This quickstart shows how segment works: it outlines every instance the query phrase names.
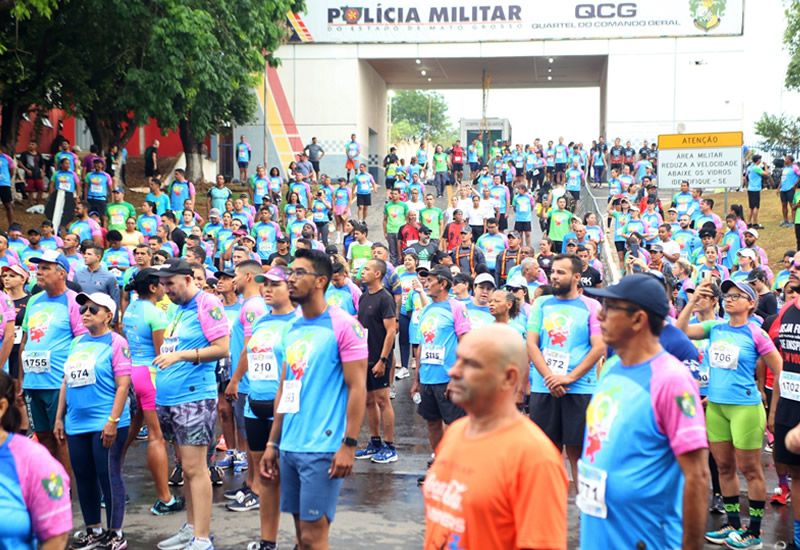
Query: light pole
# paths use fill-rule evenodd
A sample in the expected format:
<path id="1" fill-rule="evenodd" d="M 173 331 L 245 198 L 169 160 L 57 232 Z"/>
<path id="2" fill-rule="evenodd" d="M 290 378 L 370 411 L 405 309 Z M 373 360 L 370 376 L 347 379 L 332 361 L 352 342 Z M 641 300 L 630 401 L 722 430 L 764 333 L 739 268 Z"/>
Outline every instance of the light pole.
<path id="1" fill-rule="evenodd" d="M 387 90 L 388 106 L 388 117 L 387 132 L 386 149 L 388 150 L 392 141 L 391 135 L 392 129 L 392 112 L 393 100 L 396 94 L 394 90 Z"/>

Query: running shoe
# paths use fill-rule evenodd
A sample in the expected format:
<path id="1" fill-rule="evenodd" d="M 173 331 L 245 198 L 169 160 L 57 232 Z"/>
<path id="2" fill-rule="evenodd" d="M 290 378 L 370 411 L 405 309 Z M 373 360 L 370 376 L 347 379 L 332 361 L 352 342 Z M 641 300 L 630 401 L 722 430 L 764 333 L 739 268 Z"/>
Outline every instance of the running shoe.
<path id="1" fill-rule="evenodd" d="M 240 496 L 252 492 L 250 488 L 244 482 L 241 487 L 236 488 L 228 490 L 223 493 L 224 498 L 228 500 L 237 500 L 244 497 Z"/>
<path id="2" fill-rule="evenodd" d="M 108 532 L 107 536 L 103 542 L 99 546 L 95 547 L 100 550 L 126 550 L 128 547 L 128 543 L 124 536 L 125 535 L 118 535 L 114 532 Z"/>
<path id="3" fill-rule="evenodd" d="M 375 463 L 384 464 L 395 462 L 398 460 L 398 454 L 394 446 L 384 445 L 376 454 L 371 457 L 371 461 Z"/>
<path id="4" fill-rule="evenodd" d="M 396 370 L 395 377 L 396 380 L 401 380 L 410 377 L 410 373 L 408 368 L 405 367 L 401 367 Z"/>
<path id="5" fill-rule="evenodd" d="M 220 467 L 214 465 L 209 467 L 211 481 L 213 486 L 219 486 L 223 484 L 224 480 L 224 473 Z"/>
<path id="6" fill-rule="evenodd" d="M 220 437 L 218 441 L 216 446 L 216 450 L 220 452 L 226 452 L 228 449 L 224 436 L 225 435 L 220 435 Z"/>
<path id="7" fill-rule="evenodd" d="M 717 514 L 725 514 L 725 510 L 723 500 L 720 494 L 713 495 L 711 504 L 709 508 L 709 512 Z"/>
<path id="8" fill-rule="evenodd" d="M 787 487 L 779 487 L 775 489 L 774 493 L 770 499 L 770 504 L 783 506 L 787 505 L 791 498 L 791 490 Z"/>
<path id="9" fill-rule="evenodd" d="M 234 468 L 237 472 L 246 471 L 248 468 L 248 463 L 247 456 L 246 452 L 242 451 L 234 451 L 233 456 L 233 464 Z"/>
<path id="10" fill-rule="evenodd" d="M 100 534 L 95 534 L 92 530 L 88 529 L 87 530 L 76 532 L 73 536 L 73 540 L 69 547 L 70 550 L 90 550 L 98 547 L 105 539 L 107 535 L 106 531 L 102 530 Z"/>
<path id="11" fill-rule="evenodd" d="M 709 542 L 719 545 L 723 545 L 729 536 L 734 533 L 739 533 L 730 524 L 726 524 L 719 529 L 715 531 L 710 531 L 705 533 L 705 539 Z"/>
<path id="12" fill-rule="evenodd" d="M 185 546 L 184 550 L 214 550 L 213 542 L 209 541 L 208 542 L 202 541 L 202 542 L 198 539 L 193 537 L 189 544 Z"/>
<path id="13" fill-rule="evenodd" d="M 175 535 L 158 543 L 157 548 L 160 550 L 183 550 L 193 541 L 193 528 L 185 523 Z"/>
<path id="14" fill-rule="evenodd" d="M 730 534 L 728 538 L 724 542 L 725 548 L 736 549 L 746 549 L 759 550 L 763 548 L 762 539 L 759 537 L 754 535 L 745 529 L 741 529 Z"/>
<path id="15" fill-rule="evenodd" d="M 150 510 L 153 515 L 163 516 L 172 513 L 184 510 L 185 506 L 185 500 L 179 496 L 173 496 L 171 502 L 167 503 L 159 499 L 151 508 Z"/>
<path id="16" fill-rule="evenodd" d="M 168 481 L 169 486 L 184 486 L 184 481 L 181 463 L 177 463 L 170 474 Z"/>
<path id="17" fill-rule="evenodd" d="M 370 459 L 376 455 L 380 451 L 382 447 L 375 444 L 371 439 L 368 444 L 364 449 L 360 449 L 356 451 L 355 456 L 356 459 Z"/>
<path id="18" fill-rule="evenodd" d="M 768 453 L 773 453 L 774 443 L 770 442 L 767 442 L 763 450 Z"/>
<path id="19" fill-rule="evenodd" d="M 225 506 L 229 511 L 238 512 L 245 512 L 259 509 L 260 505 L 258 496 L 254 492 L 249 492 L 243 495 L 235 501 L 229 503 Z"/>
<path id="20" fill-rule="evenodd" d="M 142 427 L 139 431 L 136 437 L 137 440 L 147 440 L 148 438 L 148 430 L 147 426 L 142 426 Z"/>
<path id="21" fill-rule="evenodd" d="M 216 461 L 216 465 L 220 468 L 225 469 L 231 468 L 233 466 L 235 457 L 234 455 L 234 451 L 228 450 L 223 458 Z"/>
<path id="22" fill-rule="evenodd" d="M 393 384 L 390 388 L 390 399 L 395 399 L 397 394 L 394 386 Z"/>
<path id="23" fill-rule="evenodd" d="M 271 544 L 264 541 L 260 541 L 258 542 L 250 542 L 247 547 L 247 550 L 274 550 L 278 547 L 275 544 Z"/>

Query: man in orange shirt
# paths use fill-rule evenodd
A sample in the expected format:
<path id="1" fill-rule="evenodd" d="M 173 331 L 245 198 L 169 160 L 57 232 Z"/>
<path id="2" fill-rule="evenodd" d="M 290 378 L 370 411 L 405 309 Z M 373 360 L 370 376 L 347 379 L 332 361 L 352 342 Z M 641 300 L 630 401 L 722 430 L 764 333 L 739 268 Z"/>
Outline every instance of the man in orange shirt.
<path id="1" fill-rule="evenodd" d="M 550 549 L 565 549 L 567 544 L 567 478 L 561 455 L 546 435 L 527 417 L 520 414 L 516 408 L 517 394 L 523 386 L 529 367 L 525 345 L 519 334 L 507 325 L 494 324 L 466 334 L 458 345 L 456 362 L 450 370 L 449 398 L 468 413 L 449 427 L 436 451 L 436 458 L 426 478 L 423 489 L 426 513 L 425 549 L 455 548 Z"/>

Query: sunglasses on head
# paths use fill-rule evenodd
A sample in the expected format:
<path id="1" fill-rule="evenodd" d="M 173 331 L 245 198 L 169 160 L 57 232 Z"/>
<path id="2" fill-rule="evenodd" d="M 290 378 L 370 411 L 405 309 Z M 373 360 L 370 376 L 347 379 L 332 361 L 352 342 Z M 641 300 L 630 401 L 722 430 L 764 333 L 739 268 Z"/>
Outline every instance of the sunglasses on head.
<path id="1" fill-rule="evenodd" d="M 85 304 L 81 306 L 80 306 L 79 310 L 80 314 L 85 314 L 88 310 L 92 315 L 96 315 L 100 310 L 100 307 L 94 304 Z"/>

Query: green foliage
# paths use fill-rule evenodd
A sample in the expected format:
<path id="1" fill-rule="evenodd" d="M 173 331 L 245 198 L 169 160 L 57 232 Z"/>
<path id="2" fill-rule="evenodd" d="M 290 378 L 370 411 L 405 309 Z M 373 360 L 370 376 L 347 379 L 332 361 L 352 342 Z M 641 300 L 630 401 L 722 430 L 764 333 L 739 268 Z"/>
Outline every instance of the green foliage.
<path id="1" fill-rule="evenodd" d="M 457 133 L 453 127 L 447 114 L 448 106 L 442 95 L 433 91 L 409 90 L 400 90 L 392 99 L 392 141 L 418 141 L 423 138 L 433 142 L 452 143 Z"/>
<path id="2" fill-rule="evenodd" d="M 787 25 L 784 34 L 784 43 L 790 55 L 790 60 L 787 69 L 785 83 L 787 88 L 795 90 L 800 90 L 800 3 L 794 0 L 789 2 L 785 12 Z"/>
<path id="3" fill-rule="evenodd" d="M 782 155 L 788 153 L 797 155 L 800 150 L 800 117 L 790 117 L 786 115 L 772 115 L 764 113 L 759 121 L 756 122 L 755 129 L 756 133 L 763 138 L 762 145 L 763 149 L 775 155 Z"/>

